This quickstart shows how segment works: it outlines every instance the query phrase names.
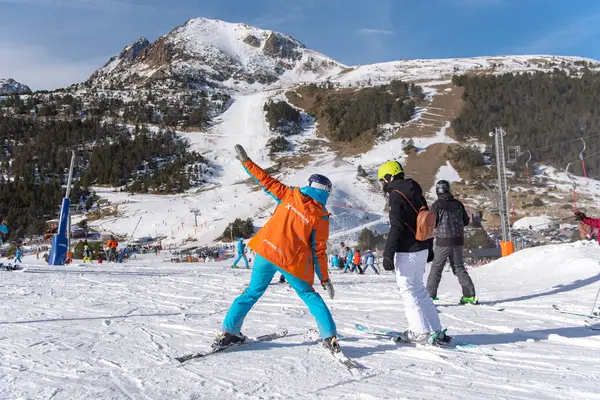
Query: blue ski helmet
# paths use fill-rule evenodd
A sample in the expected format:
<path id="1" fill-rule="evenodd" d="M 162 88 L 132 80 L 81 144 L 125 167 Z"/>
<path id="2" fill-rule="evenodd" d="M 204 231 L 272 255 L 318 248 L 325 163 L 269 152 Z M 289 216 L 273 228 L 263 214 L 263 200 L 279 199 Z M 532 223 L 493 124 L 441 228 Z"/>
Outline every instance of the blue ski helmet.
<path id="1" fill-rule="evenodd" d="M 327 191 L 329 194 L 332 190 L 332 184 L 330 180 L 330 179 L 323 175 L 319 174 L 314 174 L 309 177 L 308 183 L 309 181 L 309 187 L 311 187 Z"/>

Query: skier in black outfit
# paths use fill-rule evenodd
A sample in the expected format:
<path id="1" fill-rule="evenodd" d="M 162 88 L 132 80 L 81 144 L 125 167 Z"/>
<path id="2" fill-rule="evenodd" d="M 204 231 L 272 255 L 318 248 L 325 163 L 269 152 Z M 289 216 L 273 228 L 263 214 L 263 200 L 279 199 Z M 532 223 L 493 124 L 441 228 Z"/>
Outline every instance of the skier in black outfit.
<path id="1" fill-rule="evenodd" d="M 462 203 L 453 197 L 450 191 L 450 184 L 443 179 L 436 183 L 436 193 L 439 199 L 431 206 L 431 211 L 437 214 L 434 249 L 434 257 L 427 283 L 427 290 L 431 298 L 435 299 L 445 263 L 449 259 L 452 270 L 462 287 L 463 295 L 460 302 L 465 303 L 477 304 L 474 285 L 464 266 L 463 252 L 464 244 L 464 227 L 470 224 L 470 219 Z"/>

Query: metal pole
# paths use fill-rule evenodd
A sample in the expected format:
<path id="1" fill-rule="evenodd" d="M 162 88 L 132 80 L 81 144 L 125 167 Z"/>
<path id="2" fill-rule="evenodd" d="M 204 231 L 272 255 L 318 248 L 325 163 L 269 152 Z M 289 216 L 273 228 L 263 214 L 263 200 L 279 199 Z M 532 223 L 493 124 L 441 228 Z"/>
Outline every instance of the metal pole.
<path id="1" fill-rule="evenodd" d="M 69 212 L 68 226 L 67 235 L 68 251 L 72 250 L 71 249 L 71 215 Z"/>
<path id="2" fill-rule="evenodd" d="M 598 298 L 600 294 L 600 287 L 597 293 L 595 301 L 591 311 L 590 315 L 594 315 L 594 311 L 598 300 Z"/>
<path id="3" fill-rule="evenodd" d="M 69 198 L 70 196 L 71 186 L 73 171 L 74 167 L 75 155 L 75 151 L 72 151 L 72 156 L 70 166 L 69 174 L 68 178 L 66 196 L 64 197 Z"/>

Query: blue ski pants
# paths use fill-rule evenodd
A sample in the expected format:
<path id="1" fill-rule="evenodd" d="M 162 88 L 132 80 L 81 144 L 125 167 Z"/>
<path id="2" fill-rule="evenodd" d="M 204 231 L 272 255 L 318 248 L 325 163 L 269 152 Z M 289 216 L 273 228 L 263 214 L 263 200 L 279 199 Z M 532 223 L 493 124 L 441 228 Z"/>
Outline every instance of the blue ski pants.
<path id="1" fill-rule="evenodd" d="M 260 297 L 264 294 L 276 272 L 281 273 L 290 285 L 304 302 L 313 316 L 316 320 L 320 334 L 323 339 L 337 335 L 336 327 L 331 314 L 326 304 L 318 293 L 315 292 L 312 286 L 308 283 L 279 268 L 261 256 L 257 254 L 253 268 L 249 285 L 240 296 L 235 299 L 226 316 L 223 323 L 223 331 L 233 334 L 239 334 L 245 317 Z"/>
<path id="2" fill-rule="evenodd" d="M 21 256 L 16 256 L 13 262 L 16 263 L 22 263 Z"/>
<path id="3" fill-rule="evenodd" d="M 247 259 L 244 253 L 239 253 L 237 257 L 233 263 L 233 266 L 237 266 L 237 263 L 241 260 L 243 260 L 245 264 L 245 267 L 248 268 L 249 266 L 248 260 Z"/>

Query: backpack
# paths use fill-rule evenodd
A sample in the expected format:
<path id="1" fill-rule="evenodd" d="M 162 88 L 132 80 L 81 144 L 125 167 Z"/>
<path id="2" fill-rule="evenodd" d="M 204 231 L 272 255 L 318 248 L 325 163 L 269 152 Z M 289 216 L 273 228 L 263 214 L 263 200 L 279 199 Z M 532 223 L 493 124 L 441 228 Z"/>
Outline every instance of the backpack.
<path id="1" fill-rule="evenodd" d="M 430 211 L 423 205 L 418 211 L 415 207 L 405 195 L 401 192 L 397 190 L 393 190 L 400 194 L 411 206 L 417 215 L 416 224 L 416 230 L 414 229 L 408 224 L 404 222 L 407 227 L 412 231 L 417 241 L 426 241 L 433 238 L 435 230 L 437 217 L 435 213 Z"/>

